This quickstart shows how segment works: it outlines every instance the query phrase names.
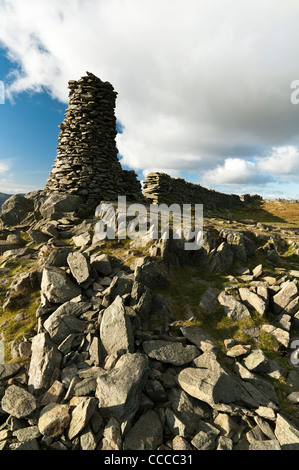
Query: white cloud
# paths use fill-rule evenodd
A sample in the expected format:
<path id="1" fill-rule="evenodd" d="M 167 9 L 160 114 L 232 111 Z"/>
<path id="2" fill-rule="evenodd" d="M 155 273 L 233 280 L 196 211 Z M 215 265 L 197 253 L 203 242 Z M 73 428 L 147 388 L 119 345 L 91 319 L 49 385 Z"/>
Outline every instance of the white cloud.
<path id="1" fill-rule="evenodd" d="M 224 161 L 224 164 L 205 172 L 202 177 L 204 184 L 211 185 L 242 185 L 263 184 L 270 181 L 272 177 L 258 173 L 258 168 L 255 162 L 243 160 L 239 158 L 229 158 Z"/>
<path id="2" fill-rule="evenodd" d="M 14 194 L 21 193 L 26 194 L 32 191 L 40 189 L 39 187 L 33 185 L 21 184 L 9 179 L 0 179 L 0 192 L 7 194 Z"/>
<path id="3" fill-rule="evenodd" d="M 0 160 L 0 173 L 5 173 L 10 170 L 11 165 L 10 164 L 8 161 Z"/>
<path id="4" fill-rule="evenodd" d="M 261 157 L 257 159 L 259 170 L 269 172 L 281 176 L 287 176 L 291 178 L 299 178 L 299 148 L 292 146 L 286 146 L 282 147 L 273 148 L 273 149 L 270 155 L 267 155 L 262 158 Z"/>
<path id="5" fill-rule="evenodd" d="M 7 88 L 8 97 L 25 90 L 37 91 L 46 88 L 55 97 L 67 103 L 67 80 L 80 78 L 87 70 L 112 83 L 118 93 L 116 114 L 124 127 L 123 134 L 119 135 L 117 143 L 124 164 L 141 171 L 152 168 L 181 173 L 185 170 L 205 175 L 206 180 L 228 184 L 261 182 L 266 177 L 259 172 L 285 174 L 287 166 L 280 164 L 281 154 L 268 155 L 273 147 L 299 146 L 298 116 L 299 109 L 290 103 L 290 83 L 298 77 L 297 52 L 299 45 L 299 30 L 298 26 L 299 4 L 297 0 L 253 0 L 249 2 L 214 0 L 108 0 L 52 0 L 48 2 L 37 0 L 5 0 L 0 7 L 0 41 L 7 49 L 9 57 L 16 63 L 15 74 L 6 80 L 11 84 Z M 288 152 L 284 159 L 298 172 L 292 155 Z M 264 152 L 266 156 L 252 162 L 248 158 Z"/>

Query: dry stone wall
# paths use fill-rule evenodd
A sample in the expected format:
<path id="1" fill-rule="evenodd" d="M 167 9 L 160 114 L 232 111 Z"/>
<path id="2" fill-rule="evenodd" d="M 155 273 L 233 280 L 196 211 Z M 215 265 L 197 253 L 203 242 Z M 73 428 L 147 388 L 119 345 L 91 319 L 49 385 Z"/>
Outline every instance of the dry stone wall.
<path id="1" fill-rule="evenodd" d="M 149 173 L 146 178 L 143 185 L 143 190 L 144 196 L 154 204 L 166 203 L 169 204 L 177 203 L 184 204 L 203 204 L 207 209 L 222 208 L 226 208 L 228 209 L 235 206 L 240 206 L 251 202 L 261 196 L 251 196 L 249 195 L 241 196 L 230 194 L 226 194 L 205 188 L 198 184 L 187 182 L 184 179 L 172 177 L 164 173 L 160 173 Z"/>
<path id="2" fill-rule="evenodd" d="M 59 127 L 61 129 L 58 140 L 57 155 L 51 172 L 45 187 L 45 191 L 81 195 L 91 202 L 98 203 L 102 200 L 116 200 L 119 195 L 126 195 L 134 200 L 142 197 L 141 186 L 134 171 L 128 172 L 123 170 L 117 156 L 118 152 L 115 140 L 117 134 L 116 127 L 115 106 L 117 94 L 110 82 L 104 82 L 91 73 L 87 72 L 87 76 L 82 77 L 77 81 L 69 81 L 69 105 L 66 111 L 65 118 Z"/>

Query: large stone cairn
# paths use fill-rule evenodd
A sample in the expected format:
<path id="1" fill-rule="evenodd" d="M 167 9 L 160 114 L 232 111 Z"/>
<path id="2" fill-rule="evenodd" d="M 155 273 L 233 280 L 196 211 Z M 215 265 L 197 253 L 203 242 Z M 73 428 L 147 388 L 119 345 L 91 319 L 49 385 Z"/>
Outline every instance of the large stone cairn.
<path id="1" fill-rule="evenodd" d="M 117 94 L 110 82 L 104 82 L 91 73 L 87 72 L 87 76 L 82 77 L 77 81 L 69 80 L 69 105 L 66 111 L 64 120 L 59 127 L 61 129 L 58 140 L 57 155 L 51 172 L 45 187 L 46 192 L 55 192 L 79 195 L 96 204 L 103 200 L 116 200 L 119 195 L 126 195 L 134 199 L 141 198 L 141 186 L 134 172 L 127 172 L 123 171 L 117 156 L 118 152 L 115 140 L 117 134 L 116 127 L 115 106 Z"/>

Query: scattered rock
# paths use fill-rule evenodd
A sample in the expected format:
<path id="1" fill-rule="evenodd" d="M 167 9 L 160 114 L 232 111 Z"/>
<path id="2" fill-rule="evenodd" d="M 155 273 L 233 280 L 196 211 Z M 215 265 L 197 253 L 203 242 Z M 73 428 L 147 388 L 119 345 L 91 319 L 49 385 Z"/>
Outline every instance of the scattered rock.
<path id="1" fill-rule="evenodd" d="M 117 159 L 114 107 L 116 94 L 111 86 L 88 73 L 86 77 L 70 83 L 70 102 L 59 136 L 58 155 L 45 189 L 25 196 L 14 196 L 3 205 L 0 217 L 3 223 L 0 244 L 2 278 L 2 292 L 6 292 L 3 307 L 4 318 L 1 325 L 1 340 L 5 341 L 7 332 L 31 319 L 33 306 L 19 308 L 18 303 L 40 288 L 40 304 L 36 310 L 37 323 L 29 333 L 20 334 L 6 346 L 13 360 L 25 359 L 23 364 L 0 364 L 0 450 L 148 450 L 152 451 L 221 450 L 272 450 L 297 449 L 299 445 L 299 422 L 295 417 L 298 398 L 299 375 L 287 352 L 299 322 L 299 299 L 297 266 L 285 263 L 283 250 L 290 245 L 297 250 L 297 231 L 280 231 L 275 227 L 230 220 L 207 213 L 202 248 L 194 251 L 185 250 L 183 240 L 150 239 L 149 234 L 136 236 L 125 255 L 122 244 L 112 243 L 106 253 L 106 243 L 97 236 L 105 218 L 99 206 L 95 220 L 92 213 L 99 201 L 109 201 L 110 210 L 119 194 L 131 195 L 135 201 L 142 197 L 135 173 L 122 170 Z M 166 175 L 154 173 L 148 176 L 144 184 L 145 197 L 157 203 L 163 202 L 174 193 L 183 201 L 192 194 L 211 208 L 230 207 L 255 200 L 247 194 L 242 197 L 212 192 Z M 155 290 L 171 288 L 176 269 L 184 266 L 194 288 L 202 293 L 198 307 L 194 301 L 197 295 L 182 304 L 183 320 L 175 321 L 168 295 L 157 294 Z M 208 316 L 223 328 L 223 311 L 232 320 L 223 349 L 203 323 Z M 272 335 L 274 348 L 290 362 L 283 368 L 260 349 L 263 339 L 261 333 Z M 292 417 L 281 410 L 280 394 L 285 394 Z M 257 251 L 264 261 L 252 270 L 252 257 Z M 286 387 L 277 394 L 276 382 L 284 378 Z M 202 270 L 210 269 L 209 281 L 200 278 Z M 240 341 L 239 333 L 247 336 L 246 342 Z M 255 312 L 264 318 L 257 324 Z M 293 240 L 284 241 L 283 232 Z M 212 272 L 222 274 L 213 280 Z M 221 277 L 222 292 L 217 288 Z M 1 363 L 5 359 L 2 346 Z"/>
<path id="2" fill-rule="evenodd" d="M 213 287 L 209 287 L 202 296 L 200 300 L 199 306 L 205 311 L 210 313 L 217 310 L 219 307 L 218 297 L 220 293 L 219 289 Z"/>
<path id="3" fill-rule="evenodd" d="M 275 430 L 274 433 L 283 451 L 284 450 L 299 450 L 299 438 L 298 425 L 292 422 L 292 420 L 286 417 L 279 413 L 277 415 Z"/>
<path id="4" fill-rule="evenodd" d="M 124 450 L 157 450 L 158 446 L 163 443 L 163 427 L 159 418 L 158 414 L 153 410 L 149 410 L 148 412 L 142 415 L 126 436 L 124 442 Z"/>
<path id="5" fill-rule="evenodd" d="M 30 392 L 45 392 L 50 387 L 53 374 L 56 369 L 59 370 L 62 357 L 61 353 L 57 350 L 57 346 L 51 341 L 47 333 L 41 333 L 32 338 L 32 351 L 30 365 L 28 375 L 28 387 Z"/>
<path id="6" fill-rule="evenodd" d="M 84 285 L 88 288 L 88 282 L 90 279 L 90 270 L 88 261 L 82 253 L 78 252 L 70 252 L 67 258 L 67 262 L 70 268 L 71 273 L 79 285 Z"/>
<path id="7" fill-rule="evenodd" d="M 93 398 L 86 398 L 80 402 L 72 412 L 71 419 L 68 432 L 68 436 L 71 441 L 75 437 L 80 434 L 80 433 L 85 427 L 89 422 L 96 408 L 97 404 L 97 400 Z"/>
<path id="8" fill-rule="evenodd" d="M 253 351 L 252 352 L 252 353 L 248 355 L 248 356 L 244 358 L 244 363 L 247 369 L 251 371 L 260 372 L 268 372 L 269 370 L 269 363 L 268 359 L 262 350 L 258 349 Z"/>
<path id="9" fill-rule="evenodd" d="M 250 317 L 250 313 L 247 307 L 235 298 L 234 296 L 226 294 L 225 292 L 220 292 L 222 293 L 218 296 L 218 300 L 220 304 L 224 307 L 225 312 L 229 318 L 233 321 L 238 321 L 248 317 Z"/>
<path id="10" fill-rule="evenodd" d="M 38 405 L 34 396 L 24 389 L 19 386 L 12 385 L 7 388 L 3 397 L 1 401 L 1 406 L 4 411 L 9 414 L 17 418 L 23 418 L 28 417 L 37 409 Z"/>
<path id="11" fill-rule="evenodd" d="M 181 366 L 189 363 L 198 356 L 200 352 L 196 346 L 190 345 L 185 346 L 180 342 L 172 342 L 160 340 L 155 340 L 151 341 L 147 341 L 143 342 L 143 350 L 149 357 L 165 363 L 169 363 L 177 366 Z"/>
<path id="12" fill-rule="evenodd" d="M 258 295 L 247 288 L 241 288 L 240 287 L 239 292 L 241 299 L 247 307 L 252 308 L 261 316 L 265 316 L 267 308 L 267 304 L 266 304 L 265 300 Z"/>
<path id="13" fill-rule="evenodd" d="M 298 296 L 298 286 L 296 282 L 294 281 L 286 281 L 281 287 L 281 289 L 273 297 L 273 304 L 274 312 L 277 314 L 284 312 L 286 308 L 294 298 Z"/>
<path id="14" fill-rule="evenodd" d="M 124 303 L 122 297 L 117 296 L 113 303 L 105 310 L 101 323 L 100 330 L 100 335 L 102 346 L 106 355 L 111 355 L 116 354 L 121 351 L 129 353 L 134 353 L 134 339 L 132 327 L 129 319 L 126 314 Z"/>
<path id="15" fill-rule="evenodd" d="M 212 351 L 216 351 L 219 349 L 219 345 L 217 341 L 212 337 L 212 335 L 202 328 L 195 326 L 188 326 L 186 327 L 182 327 L 181 330 L 182 334 L 192 343 L 198 347 L 201 351 L 205 352 Z"/>
<path id="16" fill-rule="evenodd" d="M 142 389 L 147 378 L 148 370 L 148 362 L 145 356 L 138 353 L 132 354 L 128 353 L 121 356 L 114 369 L 107 371 L 97 378 L 97 386 L 95 396 L 100 401 L 98 405 L 102 415 L 110 418 L 114 417 L 117 421 L 121 423 L 133 418 L 139 406 Z M 130 374 L 127 373 L 130 369 Z"/>
<path id="17" fill-rule="evenodd" d="M 44 303 L 61 304 L 74 298 L 81 294 L 81 288 L 68 277 L 67 273 L 60 268 L 56 267 L 48 267 L 44 269 L 42 274 L 41 289 L 41 293 Z"/>
<path id="18" fill-rule="evenodd" d="M 59 404 L 51 403 L 43 408 L 40 414 L 38 422 L 38 428 L 41 434 L 47 437 L 56 438 L 60 436 L 65 430 L 68 426 L 71 418 L 70 413 L 70 409 L 69 405 L 63 404 Z"/>

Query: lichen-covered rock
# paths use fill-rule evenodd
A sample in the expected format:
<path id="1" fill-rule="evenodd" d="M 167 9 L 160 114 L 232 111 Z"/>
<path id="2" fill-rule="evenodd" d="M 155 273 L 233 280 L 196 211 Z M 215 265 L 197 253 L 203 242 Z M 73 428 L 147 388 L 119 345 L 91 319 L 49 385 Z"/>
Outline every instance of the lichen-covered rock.
<path id="1" fill-rule="evenodd" d="M 126 314 L 125 306 L 122 297 L 117 296 L 113 303 L 105 310 L 100 327 L 100 334 L 101 344 L 105 354 L 110 355 L 117 354 L 118 352 L 133 353 L 134 351 L 134 338 L 133 331 L 130 320 Z"/>
<path id="2" fill-rule="evenodd" d="M 48 267 L 43 269 L 42 275 L 41 286 L 41 291 L 42 299 L 45 304 L 49 303 L 58 304 L 62 304 L 74 298 L 81 294 L 81 288 L 74 282 L 70 278 L 65 271 L 60 268 L 56 267 Z"/>
<path id="3" fill-rule="evenodd" d="M 34 211 L 34 201 L 24 196 L 19 194 L 15 194 L 8 199 L 2 204 L 1 209 L 0 218 L 4 224 L 4 225 L 9 226 L 14 226 L 19 224 L 26 219 L 29 213 Z"/>
<path id="4" fill-rule="evenodd" d="M 157 450 L 158 446 L 162 444 L 163 440 L 163 428 L 162 424 L 158 415 L 154 410 L 150 410 L 139 418 L 139 419 L 126 436 L 124 442 L 124 450 Z"/>
<path id="5" fill-rule="evenodd" d="M 9 414 L 17 418 L 23 418 L 28 417 L 38 408 L 38 404 L 34 396 L 22 387 L 14 385 L 10 385 L 6 390 L 4 395 L 1 401 L 1 406 L 4 411 Z"/>
<path id="6" fill-rule="evenodd" d="M 51 403 L 42 409 L 38 422 L 38 428 L 41 434 L 48 437 L 55 438 L 59 437 L 65 430 L 68 426 L 71 418 L 70 413 L 70 406 L 65 404 L 59 404 Z"/>
<path id="7" fill-rule="evenodd" d="M 62 354 L 58 351 L 57 347 L 50 339 L 48 333 L 41 333 L 32 338 L 32 351 L 28 375 L 28 385 L 29 389 L 32 393 L 45 391 L 50 387 L 53 374 L 56 369 L 59 370 L 62 358 Z"/>
<path id="8" fill-rule="evenodd" d="M 196 358 L 200 353 L 197 347 L 193 345 L 188 345 L 184 346 L 181 342 L 174 342 L 159 340 L 154 340 L 152 341 L 145 341 L 143 344 L 143 349 L 146 354 L 150 357 L 159 361 L 171 364 L 178 366 L 186 365 Z"/>
<path id="9" fill-rule="evenodd" d="M 146 357 L 140 353 L 128 354 L 121 356 L 114 369 L 106 372 L 97 378 L 97 386 L 95 395 L 99 402 L 98 406 L 102 415 L 110 418 L 113 417 L 121 423 L 133 418 L 139 407 L 142 390 L 148 375 L 148 362 Z"/>

